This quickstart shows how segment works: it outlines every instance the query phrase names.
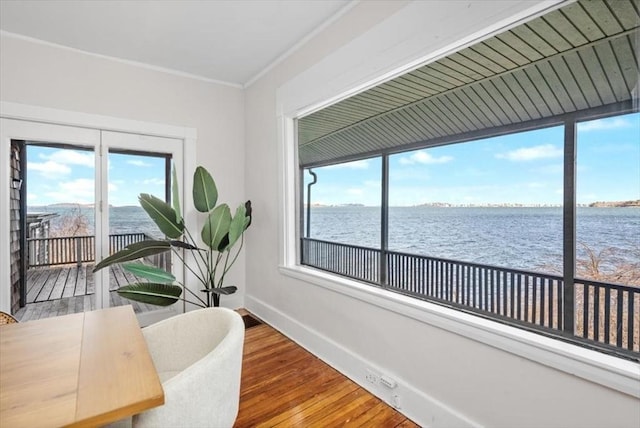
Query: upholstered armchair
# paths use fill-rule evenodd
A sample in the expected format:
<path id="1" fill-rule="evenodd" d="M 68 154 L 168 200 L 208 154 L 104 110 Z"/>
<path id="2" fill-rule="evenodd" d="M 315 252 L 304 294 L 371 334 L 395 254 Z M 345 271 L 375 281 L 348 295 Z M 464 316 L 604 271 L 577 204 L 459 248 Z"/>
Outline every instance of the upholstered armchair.
<path id="1" fill-rule="evenodd" d="M 232 427 L 237 416 L 239 405 L 240 383 L 244 337 L 244 324 L 240 315 L 231 310 L 223 308 L 207 308 L 181 314 L 149 326 L 142 330 L 164 389 L 165 399 L 164 405 L 134 416 L 132 421 L 133 427 Z"/>

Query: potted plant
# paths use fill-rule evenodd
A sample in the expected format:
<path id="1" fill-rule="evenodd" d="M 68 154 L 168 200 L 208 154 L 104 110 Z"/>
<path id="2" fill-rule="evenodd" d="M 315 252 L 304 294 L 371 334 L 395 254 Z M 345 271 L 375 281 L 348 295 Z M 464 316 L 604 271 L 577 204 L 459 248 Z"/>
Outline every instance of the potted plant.
<path id="1" fill-rule="evenodd" d="M 236 260 L 243 246 L 243 234 L 251 223 L 252 210 L 250 201 L 237 207 L 234 216 L 227 204 L 217 204 L 218 194 L 216 184 L 209 172 L 204 167 L 200 166 L 195 170 L 193 184 L 193 202 L 197 211 L 207 215 L 198 241 L 186 226 L 181 214 L 175 169 L 173 170 L 172 205 L 150 194 L 139 194 L 139 201 L 141 206 L 166 237 L 165 239 L 152 239 L 131 244 L 103 260 L 94 267 L 94 272 L 114 264 L 122 264 L 123 268 L 137 277 L 146 280 L 121 287 L 116 291 L 123 297 L 145 303 L 163 306 L 168 306 L 180 300 L 202 307 L 219 306 L 221 295 L 229 295 L 236 291 L 237 287 L 224 284 L 225 276 Z M 200 291 L 206 294 L 205 299 L 178 281 L 172 273 L 154 266 L 132 261 L 171 251 L 198 280 L 204 286 Z M 192 252 L 192 260 L 186 260 L 184 252 Z"/>

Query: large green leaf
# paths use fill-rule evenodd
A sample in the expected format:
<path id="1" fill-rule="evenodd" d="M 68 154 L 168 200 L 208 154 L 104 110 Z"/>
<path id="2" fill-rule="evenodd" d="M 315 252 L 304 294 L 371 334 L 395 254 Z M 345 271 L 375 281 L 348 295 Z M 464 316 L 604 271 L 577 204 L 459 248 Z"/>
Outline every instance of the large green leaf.
<path id="1" fill-rule="evenodd" d="M 182 234 L 184 230 L 184 224 L 181 219 L 179 222 L 177 219 L 176 211 L 168 204 L 162 200 L 152 195 L 143 193 L 139 195 L 139 201 L 142 207 L 154 222 L 165 235 L 170 238 L 175 239 L 179 238 Z"/>
<path id="2" fill-rule="evenodd" d="M 168 306 L 178 301 L 183 289 L 180 286 L 164 284 L 150 283 L 134 283 L 126 286 L 120 287 L 117 291 L 119 295 L 128 299 L 144 303 L 161 306 Z"/>
<path id="3" fill-rule="evenodd" d="M 203 292 L 207 293 L 211 293 L 221 295 L 230 295 L 236 292 L 238 287 L 234 286 L 226 286 L 224 287 L 217 287 L 206 289 L 200 290 Z"/>
<path id="4" fill-rule="evenodd" d="M 228 246 L 229 240 L 229 234 L 228 232 L 218 244 L 217 248 L 216 248 L 218 252 L 222 252 L 226 250 Z"/>
<path id="5" fill-rule="evenodd" d="M 216 184 L 212 177 L 206 169 L 198 165 L 194 174 L 193 191 L 193 199 L 195 208 L 200 212 L 208 212 L 216 206 L 218 195 Z"/>
<path id="6" fill-rule="evenodd" d="M 158 268 L 154 266 L 145 265 L 140 263 L 123 263 L 122 267 L 136 276 L 142 278 L 149 280 L 151 282 L 169 284 L 175 282 L 175 276 L 169 272 Z"/>
<path id="7" fill-rule="evenodd" d="M 245 225 L 247 221 L 246 213 L 246 209 L 244 205 L 240 205 L 237 209 L 235 214 L 232 219 L 230 224 L 228 236 L 228 242 L 226 246 L 227 250 L 231 249 L 243 233 L 245 229 Z"/>
<path id="8" fill-rule="evenodd" d="M 247 200 L 245 203 L 246 216 L 247 218 L 245 229 L 249 227 L 251 223 L 252 217 L 252 205 L 250 200 Z"/>
<path id="9" fill-rule="evenodd" d="M 177 172 L 176 172 L 175 164 L 172 169 L 172 203 L 173 207 L 176 217 L 176 223 L 182 223 L 181 209 L 180 204 L 180 195 L 178 189 Z"/>
<path id="10" fill-rule="evenodd" d="M 146 240 L 135 243 L 129 245 L 122 250 L 104 259 L 94 267 L 93 272 L 95 272 L 105 267 L 118 263 L 135 260 L 140 258 L 165 252 L 171 249 L 170 241 L 152 240 Z"/>
<path id="11" fill-rule="evenodd" d="M 193 245 L 183 241 L 175 240 L 171 240 L 170 243 L 171 246 L 185 249 L 194 250 L 200 250 L 199 248 Z"/>
<path id="12" fill-rule="evenodd" d="M 231 221 L 231 214 L 229 206 L 225 204 L 221 204 L 211 211 L 202 229 L 201 236 L 204 243 L 212 250 L 217 250 L 221 242 L 229 232 L 229 229 Z"/>

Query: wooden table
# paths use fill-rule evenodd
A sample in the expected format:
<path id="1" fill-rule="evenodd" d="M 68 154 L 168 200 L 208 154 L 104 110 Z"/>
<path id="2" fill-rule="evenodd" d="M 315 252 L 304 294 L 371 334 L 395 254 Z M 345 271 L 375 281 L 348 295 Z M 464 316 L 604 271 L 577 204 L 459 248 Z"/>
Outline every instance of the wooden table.
<path id="1" fill-rule="evenodd" d="M 15 324 L 0 326 L 0 427 L 97 426 L 124 418 L 164 403 L 164 392 L 131 305 Z"/>

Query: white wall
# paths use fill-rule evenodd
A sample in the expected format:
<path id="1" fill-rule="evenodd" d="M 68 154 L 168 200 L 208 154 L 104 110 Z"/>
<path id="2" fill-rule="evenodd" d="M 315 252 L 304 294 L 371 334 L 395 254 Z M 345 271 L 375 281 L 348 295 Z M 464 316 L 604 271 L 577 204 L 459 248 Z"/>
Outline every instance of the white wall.
<path id="1" fill-rule="evenodd" d="M 561 427 L 639 426 L 640 422 L 640 383 L 635 383 L 633 372 L 638 366 L 631 364 L 631 390 L 638 386 L 636 397 L 572 374 L 570 366 L 560 370 L 503 349 L 510 346 L 492 346 L 470 337 L 448 331 L 437 315 L 417 315 L 414 309 L 403 315 L 400 304 L 388 309 L 380 299 L 357 298 L 367 292 L 342 293 L 339 285 L 330 286 L 331 281 L 315 280 L 304 274 L 297 275 L 278 265 L 285 260 L 278 243 L 285 240 L 284 202 L 280 196 L 282 169 L 287 166 L 278 157 L 279 140 L 284 132 L 278 129 L 280 115 L 287 114 L 285 98 L 308 99 L 309 105 L 348 89 L 347 82 L 358 83 L 416 58 L 411 56 L 412 29 L 420 27 L 434 30 L 426 39 L 431 51 L 435 51 L 482 28 L 502 21 L 506 14 L 518 14 L 537 3 L 533 2 L 432 2 L 434 15 L 440 14 L 439 22 L 429 23 L 430 16 L 404 16 L 405 27 L 396 25 L 393 29 L 406 32 L 403 42 L 381 47 L 371 46 L 388 42 L 376 30 L 386 26 L 413 4 L 406 2 L 362 2 L 314 38 L 301 49 L 246 90 L 246 173 L 247 193 L 253 199 L 256 213 L 254 228 L 249 236 L 247 256 L 247 307 L 276 327 L 363 385 L 366 365 L 388 374 L 399 381 L 400 410 L 424 426 Z M 380 64 L 369 50 L 394 59 L 395 63 Z M 383 388 L 370 388 L 391 402 L 391 393 Z M 323 81 L 317 77 L 331 75 L 331 66 L 344 70 Z M 454 13 L 459 7 L 470 8 L 466 14 Z M 353 71 L 360 76 L 348 76 Z M 394 33 L 387 33 L 392 40 Z"/>
<path id="2" fill-rule="evenodd" d="M 173 75 L 81 53 L 2 35 L 0 39 L 0 100 L 4 101 L 134 120 L 193 128 L 197 129 L 197 163 L 206 167 L 216 179 L 221 200 L 234 207 L 245 200 L 244 165 L 244 103 L 242 89 Z M 243 306 L 244 276 L 244 253 L 229 274 L 228 285 L 238 285 L 240 292 L 222 299 L 223 305 L 235 307 Z M 0 207 L 3 217 L 8 211 L 5 207 Z"/>
<path id="3" fill-rule="evenodd" d="M 586 427 L 640 425 L 640 402 L 631 396 L 441 328 L 434 317 L 416 317 L 366 302 L 308 281 L 281 274 L 279 267 L 283 219 L 278 180 L 282 166 L 278 160 L 277 97 L 283 87 L 297 84 L 327 65 L 324 61 L 352 42 L 366 44 L 369 31 L 383 25 L 407 4 L 403 1 L 363 1 L 244 91 L 234 88 L 184 78 L 3 36 L 0 42 L 0 100 L 196 128 L 198 132 L 197 160 L 212 171 L 221 189 L 221 198 L 235 205 L 249 197 L 254 203 L 255 218 L 247 238 L 246 264 L 242 257 L 233 271 L 232 281 L 243 287 L 246 270 L 247 307 L 361 383 L 364 377 L 364 364 L 394 376 L 399 381 L 400 409 L 424 426 L 575 426 Z M 433 50 L 474 31 L 474 25 L 462 25 L 460 16 L 451 15 L 432 33 Z M 534 2 L 468 2 L 448 2 L 456 7 L 472 8 L 463 18 L 485 26 L 492 21 L 477 9 L 514 7 L 512 14 Z M 338 94 L 345 82 L 339 80 L 312 87 L 299 85 L 299 90 L 313 100 Z M 364 77 L 372 59 L 355 56 L 343 58 L 345 64 Z M 396 53 L 396 61 L 411 61 L 409 43 L 386 47 Z M 371 66 L 370 78 L 399 64 L 391 63 Z M 423 17 L 415 16 L 406 26 L 408 33 Z M 439 3 L 437 12 L 446 14 L 448 6 Z M 388 399 L 386 390 L 376 391 Z"/>

